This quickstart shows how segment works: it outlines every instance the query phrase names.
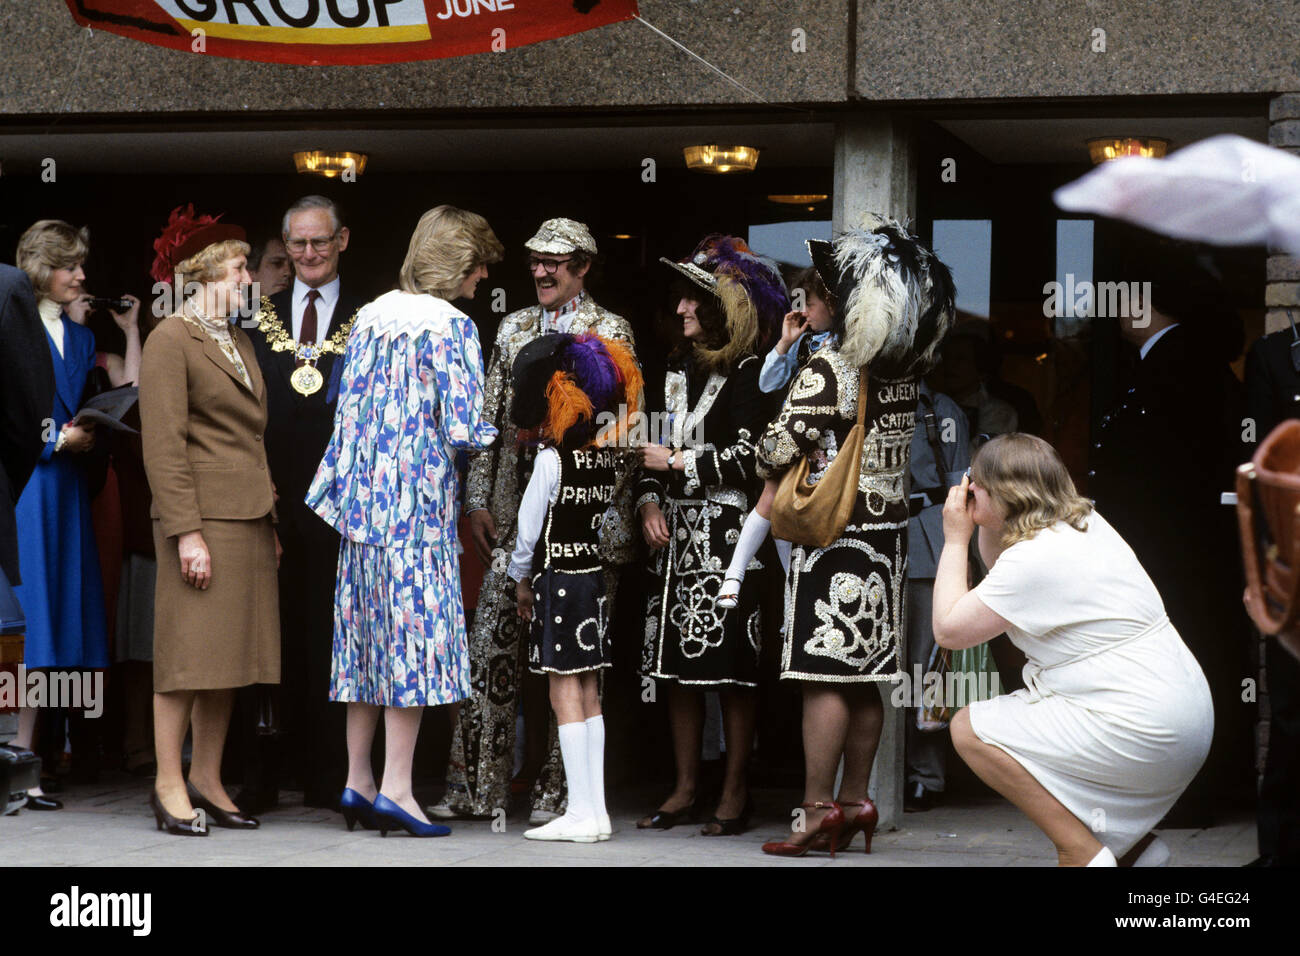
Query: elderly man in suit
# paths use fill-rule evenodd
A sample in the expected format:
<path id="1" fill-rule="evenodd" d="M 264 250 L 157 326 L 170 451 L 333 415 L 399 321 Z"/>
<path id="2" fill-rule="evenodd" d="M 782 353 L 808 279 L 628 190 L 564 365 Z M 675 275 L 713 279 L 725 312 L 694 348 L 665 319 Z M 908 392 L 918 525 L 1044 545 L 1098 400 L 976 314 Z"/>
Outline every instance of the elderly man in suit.
<path id="1" fill-rule="evenodd" d="M 524 671 L 522 656 L 525 632 L 515 614 L 515 586 L 505 567 L 514 548 L 521 497 L 531 474 L 533 450 L 520 448 L 509 415 L 513 394 L 511 370 L 521 348 L 549 332 L 593 333 L 633 345 L 630 323 L 596 304 L 584 286 L 598 249 L 586 225 L 568 218 L 547 219 L 526 245 L 538 303 L 503 318 L 489 362 L 483 417 L 500 431 L 499 441 L 471 461 L 465 499 L 473 546 L 487 567 L 469 640 L 474 697 L 462 705 L 453 739 L 445 799 L 427 812 L 442 819 L 458 815 L 488 816 L 508 806 L 513 765 L 516 717 Z M 614 504 L 606 514 L 600 536 L 609 608 L 614 607 L 617 579 L 612 570 L 633 560 L 631 489 L 628 470 L 621 470 Z M 532 786 L 530 823 L 542 824 L 559 815 L 566 795 L 555 723 L 551 719 L 546 761 Z"/>
<path id="2" fill-rule="evenodd" d="M 310 511 L 303 501 L 331 436 L 343 355 L 353 318 L 366 299 L 346 290 L 339 274 L 340 255 L 348 248 L 350 233 L 335 202 L 314 194 L 296 201 L 282 217 L 282 238 L 295 272 L 290 288 L 262 299 L 252 338 L 268 393 L 267 457 L 279 499 L 279 535 L 284 552 L 279 574 L 282 633 L 282 678 L 278 695 L 264 688 L 247 705 L 244 724 L 245 784 L 236 802 L 249 814 L 275 807 L 287 771 L 299 778 L 306 806 L 335 808 L 345 782 L 344 709 L 328 703 L 338 534 Z"/>

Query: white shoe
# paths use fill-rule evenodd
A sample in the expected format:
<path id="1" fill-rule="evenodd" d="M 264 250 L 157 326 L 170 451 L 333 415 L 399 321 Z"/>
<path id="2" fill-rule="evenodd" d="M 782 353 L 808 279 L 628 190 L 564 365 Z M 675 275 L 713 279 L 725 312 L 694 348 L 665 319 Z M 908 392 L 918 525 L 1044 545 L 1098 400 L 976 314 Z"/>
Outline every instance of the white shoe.
<path id="1" fill-rule="evenodd" d="M 444 801 L 425 808 L 426 815 L 431 819 L 456 819 L 461 815 Z"/>
<path id="2" fill-rule="evenodd" d="M 610 818 L 608 814 L 602 814 L 598 820 L 598 841 L 603 842 L 609 840 L 612 834 L 612 826 Z"/>
<path id="3" fill-rule="evenodd" d="M 1102 850 L 1085 866 L 1090 867 L 1117 867 L 1117 861 L 1112 852 L 1109 848 L 1103 846 Z"/>
<path id="4" fill-rule="evenodd" d="M 718 606 L 728 610 L 737 606 L 743 579 L 729 577 L 724 580 L 717 601 Z"/>
<path id="5" fill-rule="evenodd" d="M 566 815 L 557 818 L 542 826 L 525 831 L 524 838 L 532 840 L 589 843 L 597 842 L 599 838 L 600 826 L 595 818 L 575 819 Z"/>
<path id="6" fill-rule="evenodd" d="M 1172 853 L 1162 839 L 1156 837 L 1137 858 L 1133 863 L 1132 867 L 1162 867 L 1167 866 Z"/>
<path id="7" fill-rule="evenodd" d="M 533 826 L 541 826 L 559 818 L 560 814 L 550 811 L 535 809 L 530 814 L 528 823 Z"/>

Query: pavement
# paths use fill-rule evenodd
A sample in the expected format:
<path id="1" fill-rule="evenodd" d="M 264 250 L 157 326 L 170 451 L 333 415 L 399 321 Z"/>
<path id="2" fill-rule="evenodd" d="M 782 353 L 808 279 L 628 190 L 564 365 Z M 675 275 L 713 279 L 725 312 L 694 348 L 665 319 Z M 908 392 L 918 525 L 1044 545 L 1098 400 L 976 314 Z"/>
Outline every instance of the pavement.
<path id="1" fill-rule="evenodd" d="M 617 800 L 610 809 L 615 831 L 611 841 L 589 845 L 533 842 L 521 836 L 528 825 L 522 815 L 498 821 L 450 821 L 452 836 L 425 840 L 358 830 L 349 833 L 336 812 L 302 807 L 300 794 L 288 794 L 280 808 L 261 816 L 262 828 L 254 833 L 213 829 L 208 838 L 179 838 L 157 831 L 147 801 L 152 781 L 122 774 L 104 778 L 102 783 L 72 787 L 58 795 L 66 807 L 54 813 L 25 810 L 0 819 L 0 866 L 587 866 L 675 866 L 1038 867 L 1056 864 L 1051 844 L 1016 808 L 996 797 L 971 797 L 905 816 L 897 830 L 876 833 L 870 855 L 862 853 L 862 837 L 833 861 L 823 852 L 792 860 L 763 855 L 760 844 L 788 832 L 790 808 L 798 804 L 798 793 L 774 790 L 755 792 L 755 827 L 741 836 L 703 837 L 697 826 L 683 825 L 668 831 L 637 831 L 635 821 L 650 803 Z M 1240 812 L 1210 829 L 1161 831 L 1172 852 L 1172 866 L 1239 867 L 1257 856 L 1254 817 Z"/>

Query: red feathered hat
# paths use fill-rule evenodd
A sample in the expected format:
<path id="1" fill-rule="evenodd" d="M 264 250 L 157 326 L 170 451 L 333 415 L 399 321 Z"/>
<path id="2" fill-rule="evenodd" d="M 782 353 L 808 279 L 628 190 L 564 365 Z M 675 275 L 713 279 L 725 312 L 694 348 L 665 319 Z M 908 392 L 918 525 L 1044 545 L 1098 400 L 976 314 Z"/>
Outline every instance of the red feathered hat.
<path id="1" fill-rule="evenodd" d="M 179 206 L 172 210 L 168 222 L 161 235 L 154 243 L 156 256 L 151 269 L 151 275 L 156 281 L 172 283 L 176 266 L 210 245 L 227 240 L 247 241 L 245 231 L 237 225 L 218 222 L 220 216 L 197 216 L 192 203 L 183 207 Z"/>

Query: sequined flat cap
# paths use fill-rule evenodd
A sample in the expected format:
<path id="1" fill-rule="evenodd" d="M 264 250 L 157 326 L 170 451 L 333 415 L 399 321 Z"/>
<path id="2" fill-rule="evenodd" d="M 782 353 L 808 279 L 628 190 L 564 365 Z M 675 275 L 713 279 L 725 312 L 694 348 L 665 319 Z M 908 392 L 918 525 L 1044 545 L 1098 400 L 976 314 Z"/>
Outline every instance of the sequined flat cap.
<path id="1" fill-rule="evenodd" d="M 544 222 L 535 235 L 525 243 L 525 247 L 531 251 L 543 254 L 566 254 L 581 250 L 591 255 L 597 255 L 597 245 L 591 233 L 585 224 L 566 218 L 554 218 Z"/>

